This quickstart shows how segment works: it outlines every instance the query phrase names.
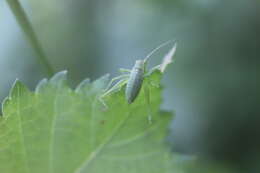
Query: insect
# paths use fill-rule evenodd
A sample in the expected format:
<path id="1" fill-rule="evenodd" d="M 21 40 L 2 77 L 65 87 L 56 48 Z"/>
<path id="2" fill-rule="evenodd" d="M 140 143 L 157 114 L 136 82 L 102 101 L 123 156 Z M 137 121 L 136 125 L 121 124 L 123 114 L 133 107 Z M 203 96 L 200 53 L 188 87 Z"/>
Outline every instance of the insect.
<path id="1" fill-rule="evenodd" d="M 132 69 L 131 70 L 127 69 L 121 68 L 118 70 L 123 74 L 112 79 L 111 80 L 104 92 L 105 93 L 101 95 L 101 102 L 107 107 L 102 98 L 110 94 L 119 90 L 125 85 L 126 85 L 125 94 L 126 99 L 128 103 L 129 104 L 133 103 L 137 97 L 142 87 L 143 82 L 144 78 L 150 74 L 154 71 L 161 68 L 160 67 L 164 64 L 164 62 L 161 64 L 154 67 L 149 70 L 147 70 L 147 64 L 150 57 L 157 51 L 161 48 L 173 42 L 174 41 L 167 41 L 154 49 L 143 59 L 136 60 L 134 65 Z M 149 96 L 149 92 L 147 87 L 145 87 L 145 89 L 146 101 L 148 105 L 150 102 Z M 171 53 L 170 61 L 174 53 L 176 48 L 176 42 L 171 50 L 175 50 Z M 112 83 L 113 84 L 113 83 L 118 80 L 118 81 L 115 85 L 111 87 Z"/>

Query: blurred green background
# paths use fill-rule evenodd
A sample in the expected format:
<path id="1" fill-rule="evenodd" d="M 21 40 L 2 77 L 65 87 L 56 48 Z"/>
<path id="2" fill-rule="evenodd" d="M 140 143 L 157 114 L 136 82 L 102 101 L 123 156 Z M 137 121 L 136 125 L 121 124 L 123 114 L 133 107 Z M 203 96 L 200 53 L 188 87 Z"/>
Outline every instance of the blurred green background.
<path id="1" fill-rule="evenodd" d="M 27 0 L 20 1 L 30 20 L 47 57 L 55 72 L 67 69 L 72 88 L 76 86 L 80 81 L 87 77 L 94 79 L 108 72 L 113 76 L 117 75 L 117 69 L 121 67 L 131 68 L 137 58 L 142 58 L 155 47 L 168 40 L 177 39 L 178 45 L 175 64 L 171 65 L 167 70 L 163 82 L 165 87 L 163 109 L 174 110 L 176 115 L 171 127 L 171 134 L 169 139 L 173 144 L 173 150 L 181 153 L 199 155 L 206 163 L 210 160 L 214 163 L 227 165 L 237 170 L 248 172 L 260 172 L 260 122 L 259 111 L 260 95 L 259 88 L 260 82 L 258 77 L 260 61 L 260 1 L 256 0 L 127 0 L 47 0 L 41 1 Z M 0 100 L 6 97 L 11 86 L 15 79 L 18 78 L 33 90 L 40 79 L 47 76 L 43 66 L 37 61 L 37 55 L 27 40 L 5 0 L 0 0 L 0 7 Z M 151 59 L 151 65 L 157 65 L 169 47 L 163 49 Z"/>

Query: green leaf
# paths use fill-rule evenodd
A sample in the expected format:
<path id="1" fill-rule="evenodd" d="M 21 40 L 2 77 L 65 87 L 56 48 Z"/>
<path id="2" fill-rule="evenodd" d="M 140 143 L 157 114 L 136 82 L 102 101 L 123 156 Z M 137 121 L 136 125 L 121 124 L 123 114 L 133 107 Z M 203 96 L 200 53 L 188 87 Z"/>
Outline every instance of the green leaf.
<path id="1" fill-rule="evenodd" d="M 165 112 L 160 110 L 162 87 L 151 86 L 151 107 L 146 106 L 143 89 L 133 104 L 128 105 L 124 97 L 124 88 L 117 92 L 105 98 L 108 109 L 104 108 L 99 99 L 109 80 L 108 74 L 92 82 L 88 80 L 83 81 L 74 91 L 67 85 L 66 72 L 60 72 L 49 80 L 43 79 L 36 88 L 36 92 L 30 92 L 21 82 L 16 81 L 9 95 L 3 103 L 3 114 L 0 118 L 0 170 L 4 173 L 105 173 L 132 173 L 136 172 L 149 173 L 167 173 L 182 169 L 179 163 L 176 162 L 165 141 L 169 124 L 172 118 L 171 113 Z M 157 71 L 147 78 L 158 86 L 160 83 L 161 73 Z M 148 108 L 151 108 L 152 116 L 152 123 L 148 123 Z"/>

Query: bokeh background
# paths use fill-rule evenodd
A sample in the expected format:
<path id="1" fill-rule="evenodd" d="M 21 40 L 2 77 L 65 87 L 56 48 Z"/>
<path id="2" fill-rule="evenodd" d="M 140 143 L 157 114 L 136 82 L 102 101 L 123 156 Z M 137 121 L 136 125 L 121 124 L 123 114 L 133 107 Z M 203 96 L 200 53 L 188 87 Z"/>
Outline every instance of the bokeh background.
<path id="1" fill-rule="evenodd" d="M 174 110 L 176 116 L 171 126 L 171 132 L 169 139 L 173 146 L 173 151 L 190 155 L 195 155 L 203 160 L 199 166 L 219 165 L 243 172 L 260 172 L 260 117 L 259 113 L 260 93 L 259 88 L 260 83 L 258 75 L 260 71 L 260 0 L 136 0 L 46 0 L 42 1 L 28 0 L 19 0 L 30 20 L 50 63 L 55 71 L 67 70 L 72 88 L 85 78 L 94 79 L 108 72 L 113 76 L 117 75 L 117 69 L 121 67 L 131 68 L 137 58 L 143 58 L 151 49 L 168 40 L 177 39 L 178 43 L 175 63 L 168 68 L 163 81 L 165 87 L 163 109 Z M 5 0 L 0 0 L 0 100 L 7 96 L 9 90 L 14 80 L 18 78 L 33 90 L 40 79 L 47 76 L 45 70 L 36 57 L 37 55 L 29 43 Z M 163 49 L 151 59 L 151 66 L 159 63 L 169 47 Z"/>

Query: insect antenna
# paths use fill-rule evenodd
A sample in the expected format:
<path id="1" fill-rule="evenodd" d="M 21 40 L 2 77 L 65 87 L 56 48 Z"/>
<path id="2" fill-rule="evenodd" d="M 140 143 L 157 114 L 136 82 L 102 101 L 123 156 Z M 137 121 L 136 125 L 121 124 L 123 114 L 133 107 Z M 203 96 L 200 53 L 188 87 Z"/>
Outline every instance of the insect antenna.
<path id="1" fill-rule="evenodd" d="M 149 58 L 161 48 L 173 42 L 177 42 L 174 40 L 170 40 L 168 41 L 167 41 L 163 43 L 157 47 L 155 48 L 145 57 L 144 62 L 145 64 Z"/>

